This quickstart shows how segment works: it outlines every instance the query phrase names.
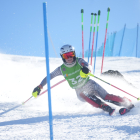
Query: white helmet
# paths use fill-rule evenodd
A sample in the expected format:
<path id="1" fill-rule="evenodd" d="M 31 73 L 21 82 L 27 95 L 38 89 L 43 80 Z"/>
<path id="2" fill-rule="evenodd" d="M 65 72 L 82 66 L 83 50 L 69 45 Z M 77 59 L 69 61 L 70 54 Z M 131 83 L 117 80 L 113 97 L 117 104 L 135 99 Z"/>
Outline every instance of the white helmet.
<path id="1" fill-rule="evenodd" d="M 68 45 L 63 45 L 60 49 L 60 55 L 61 55 L 64 65 L 68 66 L 66 67 L 71 67 L 75 65 L 76 63 L 76 59 L 75 48 L 73 46 L 66 44 Z M 66 62 L 66 61 L 62 56 L 64 54 L 69 52 L 74 52 L 74 57 L 72 58 L 74 58 L 72 63 L 70 64 Z"/>
<path id="2" fill-rule="evenodd" d="M 60 55 L 64 54 L 65 53 L 71 52 L 75 52 L 75 50 L 73 46 L 69 45 L 65 45 L 61 47 L 60 50 Z"/>

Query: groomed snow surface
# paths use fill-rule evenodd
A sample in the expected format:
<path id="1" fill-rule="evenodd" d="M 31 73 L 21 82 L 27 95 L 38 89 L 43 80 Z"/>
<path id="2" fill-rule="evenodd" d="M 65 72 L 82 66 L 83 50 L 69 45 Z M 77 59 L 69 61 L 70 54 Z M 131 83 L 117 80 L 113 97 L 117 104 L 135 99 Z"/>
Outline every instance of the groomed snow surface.
<path id="1" fill-rule="evenodd" d="M 39 57 L 30 57 L 0 54 L 0 140 L 49 140 L 50 136 L 49 127 L 48 100 L 47 93 L 43 94 L 43 95 L 36 99 L 33 98 L 23 105 L 21 104 L 32 96 L 32 92 L 35 87 L 40 84 L 42 80 L 46 75 L 46 67 L 45 58 Z M 109 105 L 116 109 L 114 116 L 110 116 L 105 112 L 100 109 L 92 107 L 90 104 L 79 101 L 74 90 L 69 87 L 67 82 L 62 83 L 51 90 L 52 105 L 53 119 L 53 132 L 54 140 L 123 140 L 140 140 L 140 101 L 138 101 L 134 98 L 118 90 L 113 87 L 102 82 L 97 79 L 90 77 L 97 82 L 103 87 L 111 94 L 120 95 L 118 96 L 124 97 L 124 96 L 132 100 L 136 107 L 126 114 L 121 116 L 118 111 L 121 108 L 111 104 Z M 124 77 L 129 83 L 119 79 L 107 77 L 100 76 L 101 61 L 102 61 L 100 57 L 97 57 L 96 62 L 96 68 L 95 75 L 100 78 L 122 89 L 136 97 L 140 97 L 140 58 L 116 57 L 106 57 L 104 61 L 104 67 L 103 72 L 110 70 L 118 70 Z M 50 58 L 50 72 L 62 64 L 61 58 Z M 51 86 L 58 82 L 64 79 L 62 76 L 59 76 L 51 81 Z M 46 90 L 47 86 L 43 87 L 43 91 Z M 128 84 L 131 83 L 132 85 Z"/>

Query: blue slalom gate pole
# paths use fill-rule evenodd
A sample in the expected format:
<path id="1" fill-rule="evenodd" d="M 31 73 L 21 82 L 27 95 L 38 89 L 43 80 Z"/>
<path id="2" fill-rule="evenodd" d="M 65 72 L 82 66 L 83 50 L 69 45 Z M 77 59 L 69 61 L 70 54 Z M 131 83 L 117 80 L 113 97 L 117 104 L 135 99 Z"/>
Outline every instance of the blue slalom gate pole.
<path id="1" fill-rule="evenodd" d="M 137 32 L 136 45 L 136 58 L 139 56 L 137 55 L 138 53 L 137 54 L 138 50 L 138 36 L 139 28 L 139 24 L 137 24 Z"/>
<path id="2" fill-rule="evenodd" d="M 44 32 L 45 44 L 45 48 L 46 62 L 47 77 L 48 94 L 48 99 L 49 113 L 49 119 L 50 133 L 50 140 L 53 140 L 53 123 L 52 119 L 53 121 L 52 117 L 52 113 L 51 100 L 51 96 L 50 83 L 50 79 L 49 64 L 49 52 L 48 39 L 47 24 L 47 3 L 44 2 L 43 5 L 43 10 L 44 24 Z"/>
<path id="3" fill-rule="evenodd" d="M 89 44 L 88 57 L 88 62 L 89 64 L 89 60 L 90 50 L 90 45 L 91 39 L 92 27 L 93 15 L 93 13 L 91 13 L 91 20 L 90 31 Z"/>
<path id="4" fill-rule="evenodd" d="M 122 47 L 124 36 L 126 27 L 126 23 L 124 26 L 124 28 L 122 38 L 120 48 L 119 53 L 119 57 L 121 54 Z"/>
<path id="5" fill-rule="evenodd" d="M 98 20 L 97 29 L 96 40 L 95 53 L 94 66 L 93 74 L 95 74 L 95 70 L 96 58 L 97 45 L 98 39 L 98 34 L 99 26 L 100 14 L 101 13 L 99 9 L 98 14 Z"/>

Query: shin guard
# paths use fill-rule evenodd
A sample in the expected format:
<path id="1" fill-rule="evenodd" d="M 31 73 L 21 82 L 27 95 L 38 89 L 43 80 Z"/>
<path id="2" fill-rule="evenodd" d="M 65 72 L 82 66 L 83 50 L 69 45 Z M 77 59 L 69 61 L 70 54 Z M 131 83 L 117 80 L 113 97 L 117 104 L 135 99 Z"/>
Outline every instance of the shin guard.
<path id="1" fill-rule="evenodd" d="M 81 93 L 80 95 L 86 102 L 90 103 L 93 107 L 100 108 L 107 112 L 109 112 L 110 117 L 113 113 L 114 113 L 115 109 L 113 109 L 109 106 L 103 102 L 94 95 L 88 95 L 84 93 Z"/>
<path id="2" fill-rule="evenodd" d="M 115 95 L 109 94 L 107 94 L 104 100 L 108 102 L 112 103 L 119 106 L 122 106 L 122 103 L 125 102 L 123 98 Z"/>
<path id="3" fill-rule="evenodd" d="M 115 95 L 109 94 L 107 94 L 104 100 L 119 106 L 123 106 L 129 108 L 135 107 L 134 106 L 129 99 L 120 97 Z"/>

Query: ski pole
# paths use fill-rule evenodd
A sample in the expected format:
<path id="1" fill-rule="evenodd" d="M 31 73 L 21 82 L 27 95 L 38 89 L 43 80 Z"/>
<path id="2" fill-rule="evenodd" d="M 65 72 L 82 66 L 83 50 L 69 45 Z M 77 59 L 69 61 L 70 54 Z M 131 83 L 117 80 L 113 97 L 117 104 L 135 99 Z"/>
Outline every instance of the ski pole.
<path id="1" fill-rule="evenodd" d="M 61 81 L 52 86 L 51 89 L 63 82 L 66 81 L 65 79 Z M 45 92 L 40 93 L 38 97 L 39 97 L 48 91 L 48 89 L 44 91 Z M 24 104 L 32 98 L 34 96 L 31 96 L 31 97 L 22 103 L 23 104 Z"/>
<path id="2" fill-rule="evenodd" d="M 116 88 L 121 91 L 137 99 L 138 100 L 140 100 L 140 98 L 138 98 L 123 90 L 105 81 L 101 79 L 90 73 L 87 75 L 89 75 L 99 80 L 100 80 L 105 83 L 109 85 L 114 87 L 115 88 Z"/>
<path id="3" fill-rule="evenodd" d="M 22 103 L 22 105 L 23 105 L 33 97 L 32 95 L 31 97 Z"/>
<path id="4" fill-rule="evenodd" d="M 92 60 L 93 54 L 94 42 L 95 33 L 96 23 L 96 14 L 97 16 L 96 12 L 94 15 L 95 15 L 94 19 L 94 23 L 93 34 L 92 46 L 91 57 L 91 67 L 92 65 Z"/>
<path id="5" fill-rule="evenodd" d="M 67 81 L 65 79 L 61 81 L 52 86 L 51 89 L 65 81 Z M 48 91 L 48 89 L 46 90 L 40 94 L 39 95 L 38 97 L 42 95 L 46 92 Z"/>
<path id="6" fill-rule="evenodd" d="M 83 15 L 84 11 L 85 10 L 81 9 L 81 16 L 82 28 L 82 57 L 84 60 L 84 40 L 83 27 Z"/>
<path id="7" fill-rule="evenodd" d="M 96 59 L 96 53 L 97 47 L 98 35 L 99 26 L 100 14 L 101 13 L 99 9 L 98 14 L 98 20 L 97 29 L 96 40 L 95 53 L 94 65 L 94 69 L 93 73 L 95 73 L 95 69 Z"/>
<path id="8" fill-rule="evenodd" d="M 93 15 L 93 13 L 91 13 L 91 20 L 90 31 L 89 44 L 88 59 L 88 64 L 89 62 L 89 60 L 90 48 L 91 37 L 92 27 Z"/>
<path id="9" fill-rule="evenodd" d="M 101 72 L 102 75 L 103 64 L 104 58 L 105 48 L 106 42 L 107 32 L 108 26 L 109 16 L 110 8 L 107 9 L 108 13 L 107 17 L 106 30 L 105 35 L 104 46 L 102 59 Z"/>

